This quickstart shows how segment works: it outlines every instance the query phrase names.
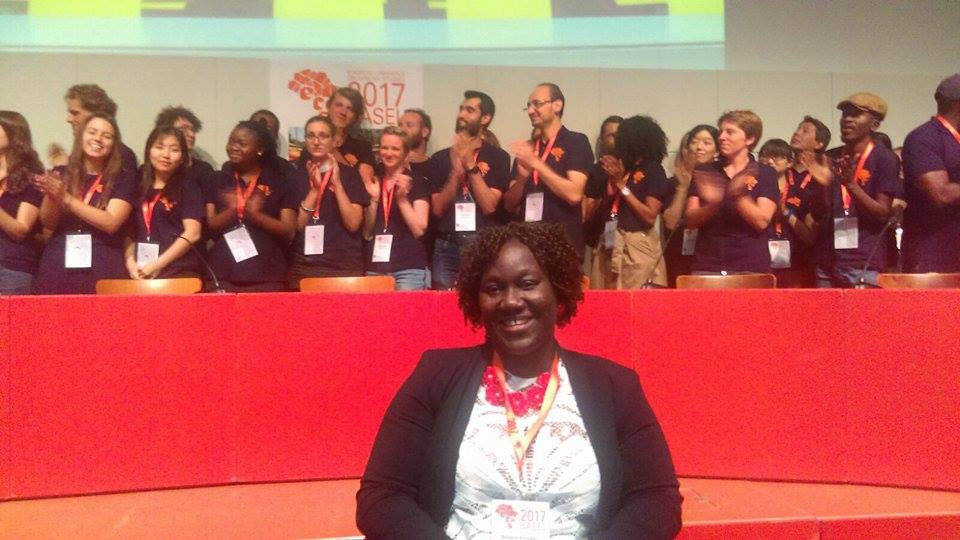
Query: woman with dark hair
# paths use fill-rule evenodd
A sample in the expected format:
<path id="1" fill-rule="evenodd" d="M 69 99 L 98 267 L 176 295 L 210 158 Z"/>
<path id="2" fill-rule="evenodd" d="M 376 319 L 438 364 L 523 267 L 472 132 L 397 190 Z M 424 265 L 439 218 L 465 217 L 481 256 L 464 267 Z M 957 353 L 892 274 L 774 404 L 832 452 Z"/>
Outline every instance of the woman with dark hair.
<path id="1" fill-rule="evenodd" d="M 137 183 L 133 171 L 122 167 L 120 130 L 112 117 L 97 113 L 90 116 L 82 126 L 74 142 L 68 166 L 36 179 L 37 185 L 44 194 L 40 215 L 42 226 L 52 233 L 41 258 L 35 288 L 38 294 L 92 294 L 99 279 L 122 279 L 128 276 L 124 261 L 124 227 L 137 200 Z"/>
<path id="2" fill-rule="evenodd" d="M 422 239 L 428 224 L 431 192 L 428 179 L 415 174 L 408 168 L 407 157 L 410 151 L 409 139 L 404 131 L 397 127 L 389 126 L 382 131 L 379 150 L 382 163 L 382 171 L 372 184 L 365 185 L 372 201 L 364 213 L 364 235 L 369 241 L 369 255 L 366 268 L 368 275 L 392 275 L 396 281 L 396 290 L 422 290 L 430 288 L 431 280 L 426 249 Z"/>
<path id="3" fill-rule="evenodd" d="M 34 175 L 43 174 L 44 169 L 32 145 L 32 138 L 29 126 L 25 118 L 16 111 L 0 111 L 0 295 L 28 294 L 32 292 L 33 276 L 36 272 L 41 250 L 41 245 L 32 238 L 37 229 L 37 225 L 43 196 L 31 182 Z"/>
<path id="4" fill-rule="evenodd" d="M 672 192 L 663 212 L 664 236 L 666 243 L 664 249 L 669 287 L 676 288 L 676 276 L 689 274 L 698 230 L 687 228 L 681 223 L 693 174 L 696 167 L 717 161 L 719 145 L 718 139 L 719 133 L 716 127 L 700 123 L 682 137 L 674 164 L 674 176 L 669 179 L 672 187 Z M 682 227 L 682 231 L 676 231 L 677 227 Z"/>
<path id="5" fill-rule="evenodd" d="M 601 273 L 605 282 L 596 288 L 636 289 L 648 281 L 666 287 L 666 268 L 663 260 L 660 235 L 654 227 L 671 189 L 661 163 L 666 155 L 666 135 L 654 119 L 646 116 L 635 116 L 622 121 L 616 133 L 614 155 L 604 155 L 600 162 L 608 177 L 602 209 L 607 216 L 602 237 Z"/>
<path id="6" fill-rule="evenodd" d="M 292 246 L 289 288 L 297 291 L 301 278 L 310 277 L 362 276 L 364 267 L 361 230 L 364 208 L 370 205 L 370 196 L 354 168 L 340 165 L 331 154 L 337 128 L 327 116 L 314 116 L 306 121 L 304 149 L 294 178 L 300 207 L 297 216 L 297 231 Z"/>
<path id="7" fill-rule="evenodd" d="M 335 125 L 338 131 L 334 146 L 333 154 L 336 160 L 357 170 L 365 184 L 369 186 L 373 182 L 376 164 L 371 144 L 367 141 L 353 136 L 350 132 L 363 117 L 365 110 L 364 101 L 360 92 L 351 87 L 341 87 L 336 89 L 327 102 L 328 115 Z"/>
<path id="8" fill-rule="evenodd" d="M 357 496 L 357 526 L 368 538 L 498 538 L 510 516 L 523 515 L 531 537 L 598 538 L 672 538 L 679 532 L 682 500 L 668 447 L 659 425 L 644 396 L 636 372 L 608 360 L 563 349 L 556 341 L 555 330 L 571 322 L 582 299 L 580 261 L 561 224 L 517 223 L 482 230 L 464 252 L 457 284 L 459 304 L 469 324 L 486 329 L 486 343 L 470 348 L 427 351 L 388 408 L 375 441 Z"/>
<path id="9" fill-rule="evenodd" d="M 187 174 L 188 144 L 182 131 L 170 126 L 155 128 L 148 137 L 144 153 L 144 164 L 141 168 L 140 198 L 135 210 L 137 228 L 136 239 L 128 241 L 125 253 L 126 266 L 132 279 L 143 279 L 183 277 L 197 277 L 201 274 L 199 260 L 191 246 L 200 239 L 202 219 L 204 215 L 203 200 L 199 186 Z"/>
<path id="10" fill-rule="evenodd" d="M 590 282 L 594 287 L 601 287 L 604 280 L 601 272 L 602 250 L 601 240 L 605 222 L 608 216 L 599 211 L 605 195 L 608 178 L 602 163 L 602 156 L 614 153 L 615 147 L 616 133 L 623 120 L 622 116 L 612 115 L 604 119 L 600 127 L 600 132 L 595 143 L 595 153 L 597 161 L 589 173 L 582 203 L 583 231 L 585 248 L 583 272 L 589 276 Z"/>
<path id="11" fill-rule="evenodd" d="M 725 112 L 718 120 L 721 161 L 698 166 L 694 172 L 692 187 L 686 206 L 687 228 L 699 228 L 691 270 L 693 274 L 764 273 L 770 272 L 770 255 L 768 245 L 769 229 L 778 206 L 779 194 L 776 172 L 768 166 L 757 162 L 750 153 L 762 136 L 762 121 L 754 112 L 745 110 Z"/>
<path id="12" fill-rule="evenodd" d="M 226 147 L 229 160 L 215 177 L 214 188 L 205 202 L 208 229 L 213 241 L 208 262 L 227 291 L 248 292 L 283 291 L 287 284 L 287 265 L 285 253 L 296 229 L 296 210 L 298 203 L 293 186 L 283 178 L 278 164 L 274 142 L 266 127 L 255 121 L 240 121 L 231 132 Z M 212 291 L 214 283 L 208 282 L 206 288 Z"/>

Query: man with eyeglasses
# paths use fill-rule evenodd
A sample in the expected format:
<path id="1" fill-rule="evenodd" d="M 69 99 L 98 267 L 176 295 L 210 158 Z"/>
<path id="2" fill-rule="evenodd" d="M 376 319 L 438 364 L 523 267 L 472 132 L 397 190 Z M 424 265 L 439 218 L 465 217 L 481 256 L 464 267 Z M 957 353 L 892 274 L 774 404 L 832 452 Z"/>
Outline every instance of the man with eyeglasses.
<path id="1" fill-rule="evenodd" d="M 588 175 L 593 163 L 593 151 L 586 135 L 568 130 L 561 121 L 566 101 L 559 87 L 552 83 L 541 83 L 531 93 L 526 104 L 526 111 L 536 134 L 532 140 L 515 142 L 512 147 L 515 157 L 512 179 L 504 198 L 504 206 L 509 213 L 521 216 L 526 222 L 541 221 L 556 222 L 564 226 L 571 242 L 582 257 L 584 249 L 581 203 L 584 195 Z"/>
<path id="2" fill-rule="evenodd" d="M 459 108 L 455 129 L 456 134 L 452 146 L 435 153 L 431 159 L 430 180 L 434 192 L 431 201 L 431 210 L 438 223 L 433 255 L 433 287 L 443 291 L 453 287 L 460 260 L 460 251 L 474 236 L 478 230 L 495 224 L 495 214 L 509 180 L 510 157 L 505 151 L 487 142 L 485 135 L 495 114 L 495 104 L 491 97 L 482 92 L 467 90 Z"/>

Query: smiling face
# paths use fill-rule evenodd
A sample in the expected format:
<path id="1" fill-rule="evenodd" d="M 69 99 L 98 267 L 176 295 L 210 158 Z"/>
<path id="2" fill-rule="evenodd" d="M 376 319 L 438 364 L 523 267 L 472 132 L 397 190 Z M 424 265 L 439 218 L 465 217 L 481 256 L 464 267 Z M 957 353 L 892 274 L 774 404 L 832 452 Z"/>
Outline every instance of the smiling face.
<path id="1" fill-rule="evenodd" d="M 522 361 L 535 359 L 540 352 L 552 346 L 557 319 L 557 301 L 552 284 L 528 247 L 515 240 L 509 240 L 501 247 L 497 257 L 481 278 L 479 301 L 481 319 L 486 330 L 487 339 L 503 357 Z"/>
<path id="2" fill-rule="evenodd" d="M 106 160 L 110 155 L 114 147 L 115 137 L 115 131 L 111 123 L 102 118 L 94 118 L 89 120 L 83 130 L 81 141 L 84 155 L 87 160 L 98 162 Z"/>
<path id="3" fill-rule="evenodd" d="M 387 170 L 394 170 L 402 166 L 406 157 L 407 153 L 404 148 L 402 139 L 399 136 L 391 134 L 385 134 L 381 137 L 379 150 L 381 161 Z"/>
<path id="4" fill-rule="evenodd" d="M 231 133 L 226 146 L 226 152 L 231 163 L 239 166 L 250 165 L 258 162 L 263 149 L 259 143 L 254 132 L 249 129 L 242 127 L 237 127 Z"/>
<path id="5" fill-rule="evenodd" d="M 149 155 L 150 162 L 154 172 L 163 175 L 169 175 L 178 168 L 183 161 L 184 157 L 184 150 L 181 146 L 176 136 L 172 135 L 159 136 L 150 148 Z"/>
<path id="6" fill-rule="evenodd" d="M 871 136 L 873 131 L 879 127 L 879 123 L 876 119 L 870 112 L 848 104 L 841 109 L 842 114 L 840 124 L 841 140 L 846 143 L 856 142 Z"/>
<path id="7" fill-rule="evenodd" d="M 687 147 L 690 153 L 694 158 L 697 165 L 709 163 L 715 160 L 718 154 L 718 150 L 716 142 L 710 132 L 705 129 L 702 129 L 691 137 Z"/>
<path id="8" fill-rule="evenodd" d="M 720 149 L 720 154 L 729 159 L 734 157 L 743 152 L 749 152 L 748 148 L 756 141 L 753 137 L 747 137 L 746 133 L 736 124 L 732 122 L 723 122 L 720 126 L 720 133 L 719 137 Z"/>
<path id="9" fill-rule="evenodd" d="M 322 121 L 315 121 L 307 124 L 305 132 L 305 148 L 310 158 L 317 161 L 322 160 L 327 157 L 332 150 L 333 142 L 333 132 L 328 124 Z"/>
<path id="10" fill-rule="evenodd" d="M 351 101 L 342 95 L 336 94 L 332 100 L 328 108 L 328 114 L 338 128 L 342 130 L 351 126 L 356 121 L 358 112 L 354 110 Z"/>
<path id="11" fill-rule="evenodd" d="M 195 126 L 187 119 L 179 116 L 173 123 L 173 127 L 179 129 L 183 134 L 187 144 L 187 150 L 192 151 L 194 147 L 196 138 L 196 133 Z"/>

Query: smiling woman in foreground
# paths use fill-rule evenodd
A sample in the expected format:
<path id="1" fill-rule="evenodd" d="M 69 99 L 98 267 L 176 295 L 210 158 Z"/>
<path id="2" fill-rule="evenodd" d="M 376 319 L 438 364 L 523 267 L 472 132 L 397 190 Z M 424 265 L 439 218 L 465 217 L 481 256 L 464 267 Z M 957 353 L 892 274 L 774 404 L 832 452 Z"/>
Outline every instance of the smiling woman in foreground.
<path id="1" fill-rule="evenodd" d="M 513 224 L 481 231 L 464 256 L 458 279 L 459 304 L 469 322 L 486 330 L 486 343 L 472 348 L 427 351 L 386 412 L 358 492 L 357 526 L 369 538 L 482 538 L 509 536 L 582 538 L 671 538 L 679 532 L 681 498 L 670 454 L 658 423 L 643 394 L 636 373 L 611 361 L 562 349 L 554 338 L 555 329 L 570 322 L 582 297 L 578 257 L 558 224 Z"/>

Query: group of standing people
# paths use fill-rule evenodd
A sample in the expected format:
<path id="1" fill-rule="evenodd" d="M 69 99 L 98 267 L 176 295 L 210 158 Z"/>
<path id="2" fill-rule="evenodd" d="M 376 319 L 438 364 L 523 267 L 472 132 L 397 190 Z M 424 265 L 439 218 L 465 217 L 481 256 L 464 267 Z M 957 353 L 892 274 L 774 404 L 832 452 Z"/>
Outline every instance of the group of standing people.
<path id="1" fill-rule="evenodd" d="M 361 95 L 351 88 L 338 88 L 328 100 L 326 114 L 306 120 L 301 156 L 290 162 L 277 155 L 278 119 L 269 110 L 258 111 L 234 127 L 226 143 L 227 162 L 218 170 L 200 158 L 194 144 L 203 124 L 190 109 L 170 106 L 161 112 L 143 150 L 143 166 L 119 135 L 116 104 L 96 85 L 75 85 L 66 94 L 67 119 L 74 131 L 74 145 L 47 171 L 33 149 L 28 122 L 16 112 L 0 111 L 0 288 L 5 294 L 93 292 L 97 279 L 202 276 L 210 290 L 253 291 L 297 290 L 303 277 L 392 275 L 399 290 L 452 289 L 461 252 L 481 229 L 510 221 L 559 223 L 582 261 L 592 289 L 672 286 L 681 274 L 776 273 L 780 287 L 843 287 L 872 282 L 888 266 L 892 244 L 891 225 L 903 216 L 903 269 L 909 272 L 960 271 L 960 251 L 952 234 L 960 231 L 960 157 L 960 74 L 945 79 L 936 90 L 937 116 L 907 136 L 900 159 L 877 132 L 887 113 L 887 102 L 872 93 L 857 93 L 839 103 L 841 146 L 829 150 L 831 130 L 817 118 L 804 116 L 790 140 L 769 139 L 753 157 L 763 132 L 762 120 L 750 110 L 728 111 L 715 124 L 697 125 L 682 137 L 671 179 L 666 175 L 667 136 L 651 116 L 607 117 L 594 150 L 586 136 L 563 126 L 566 98 L 555 83 L 539 83 L 529 95 L 526 108 L 532 136 L 512 143 L 513 162 L 490 129 L 496 106 L 488 94 L 471 90 L 464 93 L 451 146 L 427 155 L 433 125 L 427 112 L 413 108 L 380 134 L 378 150 L 355 133 L 365 107 Z"/>

